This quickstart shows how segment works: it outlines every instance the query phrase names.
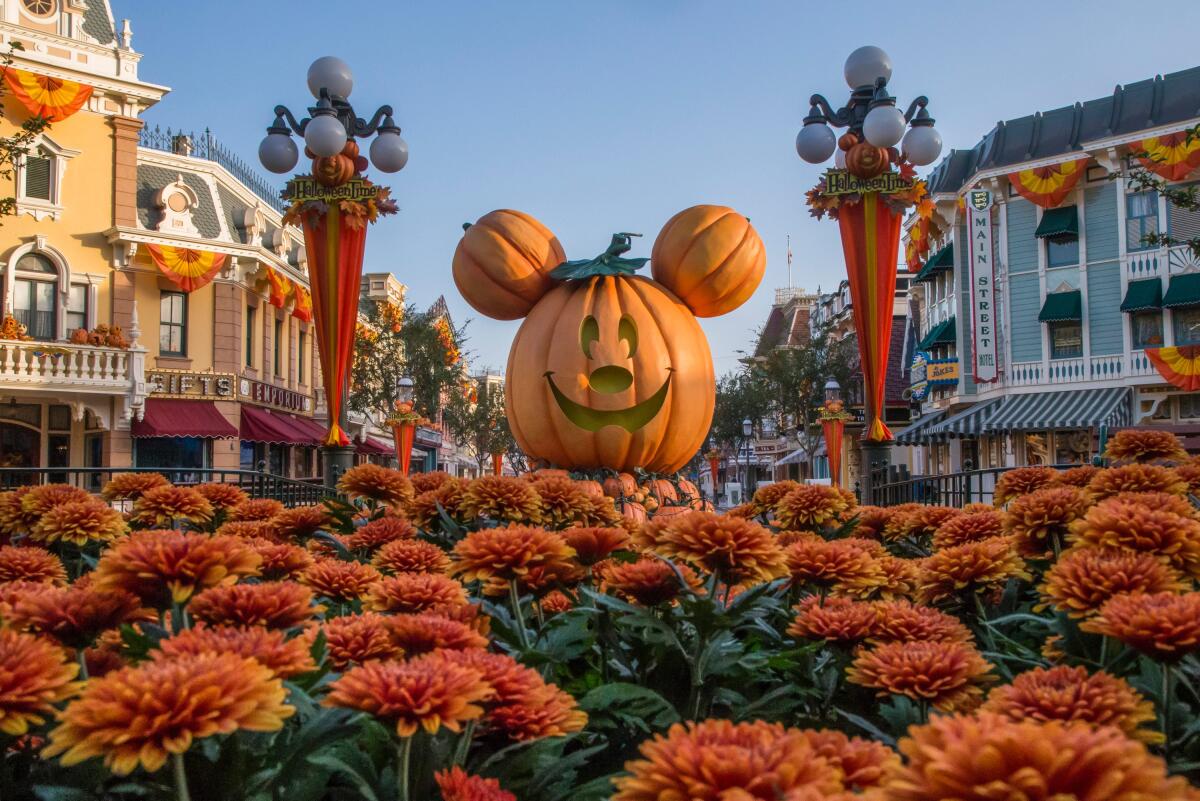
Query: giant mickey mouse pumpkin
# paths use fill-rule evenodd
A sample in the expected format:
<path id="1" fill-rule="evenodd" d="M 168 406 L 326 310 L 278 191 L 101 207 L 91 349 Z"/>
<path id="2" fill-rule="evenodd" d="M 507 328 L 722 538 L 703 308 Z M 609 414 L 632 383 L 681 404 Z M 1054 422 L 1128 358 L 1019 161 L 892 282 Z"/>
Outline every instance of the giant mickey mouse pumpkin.
<path id="1" fill-rule="evenodd" d="M 511 348 L 506 375 L 506 410 L 512 432 L 524 452 L 557 467 L 577 469 L 605 468 L 670 473 L 680 470 L 701 446 L 711 423 L 715 394 L 713 366 L 706 338 L 696 318 L 723 315 L 743 304 L 760 284 L 765 268 L 765 248 L 748 219 L 723 206 L 700 205 L 682 211 L 667 222 L 655 241 L 650 261 L 653 279 L 634 274 L 647 259 L 626 258 L 632 234 L 616 234 L 606 253 L 590 260 L 568 261 L 554 234 L 530 216 L 510 210 L 492 211 L 467 228 L 452 261 L 455 282 L 467 302 L 480 313 L 499 319 L 524 319 Z"/>

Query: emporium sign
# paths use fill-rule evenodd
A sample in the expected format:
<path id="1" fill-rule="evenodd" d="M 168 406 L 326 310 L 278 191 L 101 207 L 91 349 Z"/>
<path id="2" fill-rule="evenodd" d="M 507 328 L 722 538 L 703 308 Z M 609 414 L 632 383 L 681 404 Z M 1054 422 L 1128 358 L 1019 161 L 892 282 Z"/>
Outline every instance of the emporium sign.
<path id="1" fill-rule="evenodd" d="M 243 378 L 240 383 L 241 396 L 246 399 L 258 404 L 288 411 L 298 411 L 305 412 L 310 411 L 311 400 L 308 395 L 261 382 Z"/>
<path id="2" fill-rule="evenodd" d="M 876 192 L 884 194 L 893 194 L 911 190 L 914 186 L 913 180 L 906 178 L 895 172 L 886 172 L 870 178 L 863 178 L 850 174 L 847 170 L 837 169 L 828 169 L 824 175 L 825 187 L 820 193 L 826 195 L 843 195 Z"/>
<path id="3" fill-rule="evenodd" d="M 974 377 L 977 383 L 991 383 L 997 381 L 998 375 L 994 291 L 995 279 L 993 232 L 991 221 L 992 195 L 988 190 L 972 190 L 967 193 L 965 203 L 968 214 L 968 232 L 972 305 Z"/>
<path id="4" fill-rule="evenodd" d="M 202 373 L 162 369 L 148 371 L 147 378 L 151 396 L 197 400 L 235 400 L 235 375 L 227 373 Z"/>

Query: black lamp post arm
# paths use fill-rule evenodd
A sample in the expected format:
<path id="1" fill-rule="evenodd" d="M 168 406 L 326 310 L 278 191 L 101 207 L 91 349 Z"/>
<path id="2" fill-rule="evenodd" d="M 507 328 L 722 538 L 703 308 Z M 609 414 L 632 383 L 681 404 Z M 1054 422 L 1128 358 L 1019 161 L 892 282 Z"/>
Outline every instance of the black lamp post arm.
<path id="1" fill-rule="evenodd" d="M 383 105 L 375 113 L 369 121 L 355 115 L 353 107 L 345 101 L 334 99 L 332 103 L 337 116 L 351 138 L 367 137 L 373 135 L 382 127 L 390 127 L 388 122 L 395 112 L 390 105 Z M 273 109 L 276 116 L 275 123 L 270 130 L 277 133 L 287 133 L 288 129 L 300 136 L 304 135 L 306 128 L 312 117 L 308 117 L 298 120 L 290 109 L 283 105 L 278 105 Z M 314 106 L 309 109 L 310 114 L 316 115 L 318 107 Z"/>
<path id="2" fill-rule="evenodd" d="M 365 121 L 361 118 L 355 118 L 353 126 L 347 126 L 347 132 L 353 137 L 363 137 L 372 135 L 379 130 L 381 124 L 388 118 L 393 116 L 393 108 L 389 105 L 384 105 L 379 108 L 372 117 L 369 122 Z"/>
<path id="3" fill-rule="evenodd" d="M 904 114 L 905 122 L 910 124 L 920 109 L 925 109 L 928 103 L 928 98 L 925 96 L 917 96 L 910 104 Z"/>

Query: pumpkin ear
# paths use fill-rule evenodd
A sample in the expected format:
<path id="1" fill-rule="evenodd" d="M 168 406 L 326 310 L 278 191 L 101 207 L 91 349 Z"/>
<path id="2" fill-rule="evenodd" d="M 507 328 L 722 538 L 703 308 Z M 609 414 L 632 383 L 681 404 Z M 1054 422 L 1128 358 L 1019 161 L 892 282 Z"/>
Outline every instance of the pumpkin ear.
<path id="1" fill-rule="evenodd" d="M 485 215 L 472 225 L 464 225 L 464 233 L 453 257 L 453 278 L 462 296 L 477 311 L 494 319 L 511 320 L 525 317 L 537 302 L 558 282 L 549 277 L 549 272 L 566 260 L 564 251 L 554 234 L 532 216 L 514 210 L 496 210 Z"/>
<path id="2" fill-rule="evenodd" d="M 766 261 L 764 245 L 748 219 L 728 207 L 712 205 L 697 205 L 680 212 L 668 221 L 657 236 L 651 255 L 651 266 L 654 279 L 672 291 L 699 317 L 713 317 L 725 314 L 739 307 L 754 293 L 764 276 Z"/>

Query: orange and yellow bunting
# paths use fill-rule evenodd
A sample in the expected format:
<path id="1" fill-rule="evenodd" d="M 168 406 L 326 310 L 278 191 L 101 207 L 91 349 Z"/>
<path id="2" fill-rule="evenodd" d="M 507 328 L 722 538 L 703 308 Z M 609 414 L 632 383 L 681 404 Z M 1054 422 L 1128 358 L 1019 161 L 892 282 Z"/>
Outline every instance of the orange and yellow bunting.
<path id="1" fill-rule="evenodd" d="M 278 271 L 268 266 L 265 270 L 266 279 L 269 285 L 269 294 L 268 299 L 270 304 L 278 308 L 283 308 L 293 287 L 293 283 Z"/>
<path id="2" fill-rule="evenodd" d="M 1091 157 L 1084 157 L 1076 160 L 1009 173 L 1007 177 L 1018 194 L 1042 208 L 1053 208 L 1059 205 L 1073 189 L 1085 173 L 1085 167 Z"/>
<path id="3" fill-rule="evenodd" d="M 63 79 L 40 75 L 11 67 L 3 68 L 5 81 L 14 97 L 18 99 L 33 116 L 45 118 L 51 122 L 61 122 L 76 113 L 89 99 L 93 90 L 91 86 Z"/>
<path id="4" fill-rule="evenodd" d="M 1191 392 L 1200 391 L 1200 346 L 1177 346 L 1179 347 L 1149 348 L 1144 352 L 1155 367 L 1160 376 L 1176 387 Z"/>
<path id="5" fill-rule="evenodd" d="M 1149 138 L 1130 144 L 1134 153 L 1143 154 L 1138 157 L 1141 164 L 1159 176 L 1169 181 L 1183 180 L 1200 165 L 1200 136 L 1194 136 L 1189 140 L 1189 131 L 1178 132 Z"/>
<path id="6" fill-rule="evenodd" d="M 160 272 L 180 288 L 189 293 L 206 285 L 210 282 L 225 263 L 225 254 L 164 245 L 147 244 L 147 249 Z"/>
<path id="7" fill-rule="evenodd" d="M 297 283 L 293 283 L 293 289 L 295 294 L 296 300 L 292 315 L 304 322 L 311 322 L 313 310 L 312 297 L 310 291 Z"/>

